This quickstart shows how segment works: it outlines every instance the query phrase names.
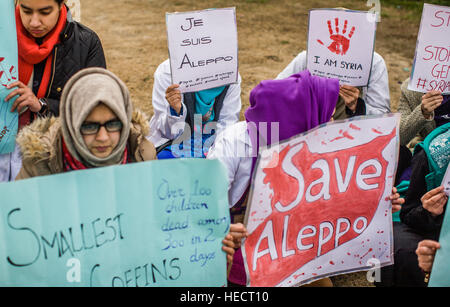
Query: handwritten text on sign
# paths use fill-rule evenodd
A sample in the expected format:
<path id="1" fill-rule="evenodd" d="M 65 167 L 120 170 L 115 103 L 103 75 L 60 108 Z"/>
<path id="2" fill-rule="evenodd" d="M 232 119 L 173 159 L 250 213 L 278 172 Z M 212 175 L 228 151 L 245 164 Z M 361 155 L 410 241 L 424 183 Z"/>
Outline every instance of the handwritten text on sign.
<path id="1" fill-rule="evenodd" d="M 226 284 L 226 261 L 221 242 L 228 231 L 230 222 L 227 203 L 226 178 L 223 168 L 218 161 L 194 160 L 173 160 L 170 164 L 163 161 L 130 164 L 126 166 L 102 168 L 33 179 L 0 185 L 2 204 L 0 208 L 0 232 L 2 240 L 0 244 L 0 286 L 209 286 L 222 286 Z M 74 259 L 80 264 L 79 280 L 74 282 L 66 276 L 68 271 L 67 262 Z M 216 176 L 204 179 L 212 170 Z"/>
<path id="2" fill-rule="evenodd" d="M 374 18 L 369 18 L 372 13 L 332 9 L 310 10 L 309 21 L 308 43 L 307 58 L 307 67 L 312 74 L 323 77 L 334 78 L 338 78 L 342 84 L 357 86 L 367 86 L 370 75 L 372 62 L 376 23 Z"/>
<path id="3" fill-rule="evenodd" d="M 173 83 L 180 84 L 181 92 L 193 92 L 238 82 L 238 56 L 236 20 L 234 8 L 227 8 L 183 13 L 172 13 L 166 15 L 169 51 Z"/>
<path id="4" fill-rule="evenodd" d="M 386 201 L 391 192 L 396 165 L 398 136 L 398 117 L 393 115 L 385 117 L 367 118 L 330 124 L 263 151 L 258 163 L 251 193 L 250 207 L 247 211 L 247 227 L 250 234 L 244 245 L 245 263 L 249 285 L 254 286 L 293 286 L 342 272 L 362 270 L 367 267 L 367 260 L 377 258 L 383 265 L 392 261 L 390 202 Z"/>
<path id="5" fill-rule="evenodd" d="M 449 42 L 450 34 L 450 7 L 432 5 L 428 4 L 424 4 L 421 24 L 418 36 L 414 66 L 408 87 L 410 90 L 422 92 L 426 92 L 436 90 L 446 94 L 450 93 L 450 46 Z"/>
<path id="6" fill-rule="evenodd" d="M 18 123 L 18 112 L 11 113 L 10 110 L 17 96 L 7 103 L 4 100 L 12 90 L 7 90 L 6 86 L 18 80 L 18 61 L 17 40 L 14 9 L 14 1 L 1 1 L 0 4 L 0 154 L 11 153 L 15 147 L 15 138 L 17 133 Z"/>

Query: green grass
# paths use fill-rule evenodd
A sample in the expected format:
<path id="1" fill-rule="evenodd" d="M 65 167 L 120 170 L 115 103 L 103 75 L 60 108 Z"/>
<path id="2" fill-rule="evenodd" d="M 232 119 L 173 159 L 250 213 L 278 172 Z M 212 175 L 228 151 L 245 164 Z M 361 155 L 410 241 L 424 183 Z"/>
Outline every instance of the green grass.
<path id="1" fill-rule="evenodd" d="M 450 5 L 450 0 L 428 0 L 424 1 L 410 0 L 381 0 L 382 18 L 383 16 L 383 7 L 390 7 L 391 9 L 395 9 L 404 11 L 403 15 L 405 19 L 416 22 L 420 22 L 423 7 L 424 3 L 439 5 L 448 6 Z M 385 16 L 388 17 L 389 15 Z"/>
<path id="2" fill-rule="evenodd" d="M 245 2 L 250 3 L 262 3 L 260 4 L 266 3 L 269 1 L 267 0 L 245 0 Z"/>

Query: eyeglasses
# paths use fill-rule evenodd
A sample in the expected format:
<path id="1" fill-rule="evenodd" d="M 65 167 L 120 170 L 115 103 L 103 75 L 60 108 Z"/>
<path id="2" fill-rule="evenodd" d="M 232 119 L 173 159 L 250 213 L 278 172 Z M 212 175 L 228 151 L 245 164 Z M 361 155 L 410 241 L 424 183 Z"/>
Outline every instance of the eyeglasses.
<path id="1" fill-rule="evenodd" d="M 97 134 L 101 127 L 105 127 L 105 129 L 109 132 L 116 132 L 121 131 L 123 126 L 122 122 L 118 119 L 114 119 L 102 124 L 94 122 L 86 122 L 81 125 L 80 130 L 81 134 L 86 135 L 90 135 Z"/>

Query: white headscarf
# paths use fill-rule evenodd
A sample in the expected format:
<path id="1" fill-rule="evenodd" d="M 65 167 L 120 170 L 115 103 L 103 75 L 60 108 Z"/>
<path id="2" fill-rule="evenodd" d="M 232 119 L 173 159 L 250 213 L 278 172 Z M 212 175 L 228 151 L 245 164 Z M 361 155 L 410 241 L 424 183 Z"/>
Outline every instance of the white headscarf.
<path id="1" fill-rule="evenodd" d="M 126 86 L 118 77 L 108 70 L 101 68 L 88 68 L 78 72 L 65 84 L 60 103 L 60 111 L 62 135 L 67 148 L 72 156 L 86 165 L 95 167 L 115 164 L 119 164 L 122 159 L 130 131 L 131 118 L 132 114 L 132 104 L 129 92 Z M 86 145 L 80 130 L 82 124 L 96 106 L 101 103 L 109 107 L 123 124 L 122 130 L 119 142 L 108 157 L 104 158 L 99 158 L 92 154 Z"/>

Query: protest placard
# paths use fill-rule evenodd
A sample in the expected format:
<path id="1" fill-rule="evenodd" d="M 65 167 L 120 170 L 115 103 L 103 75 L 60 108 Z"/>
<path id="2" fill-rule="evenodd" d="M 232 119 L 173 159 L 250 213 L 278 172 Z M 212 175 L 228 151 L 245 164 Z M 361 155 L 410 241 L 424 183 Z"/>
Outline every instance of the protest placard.
<path id="1" fill-rule="evenodd" d="M 238 44 L 236 18 L 235 8 L 224 8 L 180 13 L 167 13 L 166 18 L 169 54 L 173 84 L 179 84 L 181 92 L 195 92 L 238 82 Z"/>
<path id="2" fill-rule="evenodd" d="M 385 116 L 361 117 L 350 120 L 329 123 L 274 146 L 262 150 L 257 162 L 251 188 L 249 204 L 246 214 L 246 224 L 249 235 L 243 246 L 248 286 L 292 286 L 304 284 L 324 277 L 349 272 L 368 270 L 376 263 L 381 267 L 393 263 L 391 202 L 387 199 L 391 193 L 397 165 L 399 113 Z"/>
<path id="3" fill-rule="evenodd" d="M 449 42 L 450 34 L 450 7 L 434 5 L 425 3 L 423 9 L 421 22 L 417 40 L 414 62 L 408 86 L 408 89 L 424 93 L 429 91 L 436 90 L 446 94 L 450 93 L 450 46 Z"/>
<path id="4" fill-rule="evenodd" d="M 450 256 L 450 210 L 448 210 L 449 203 L 447 202 L 446 206 L 447 206 L 440 234 L 439 241 L 441 248 L 437 250 L 432 269 L 429 282 L 429 287 L 450 287 L 450 266 L 448 260 Z"/>
<path id="5" fill-rule="evenodd" d="M 316 9 L 309 12 L 309 23 L 307 53 L 307 68 L 314 75 L 331 78 L 338 78 L 342 84 L 354 86 L 367 86 L 371 71 L 376 29 L 376 18 L 374 18 L 372 13 L 337 9 Z"/>
<path id="6" fill-rule="evenodd" d="M 222 249 L 222 240 L 228 232 L 230 223 L 225 170 L 220 162 L 200 159 L 180 160 L 173 161 L 153 161 L 79 171 L 0 184 L 1 205 L 0 212 L 0 286 L 222 286 L 226 286 L 226 256 Z"/>
<path id="7" fill-rule="evenodd" d="M 17 97 L 11 100 L 7 104 L 4 100 L 12 90 L 8 90 L 6 86 L 18 80 L 18 54 L 16 28 L 14 9 L 14 0 L 0 1 L 0 154 L 11 153 L 15 147 L 15 142 L 18 126 L 18 112 L 10 112 L 12 105 Z"/>

